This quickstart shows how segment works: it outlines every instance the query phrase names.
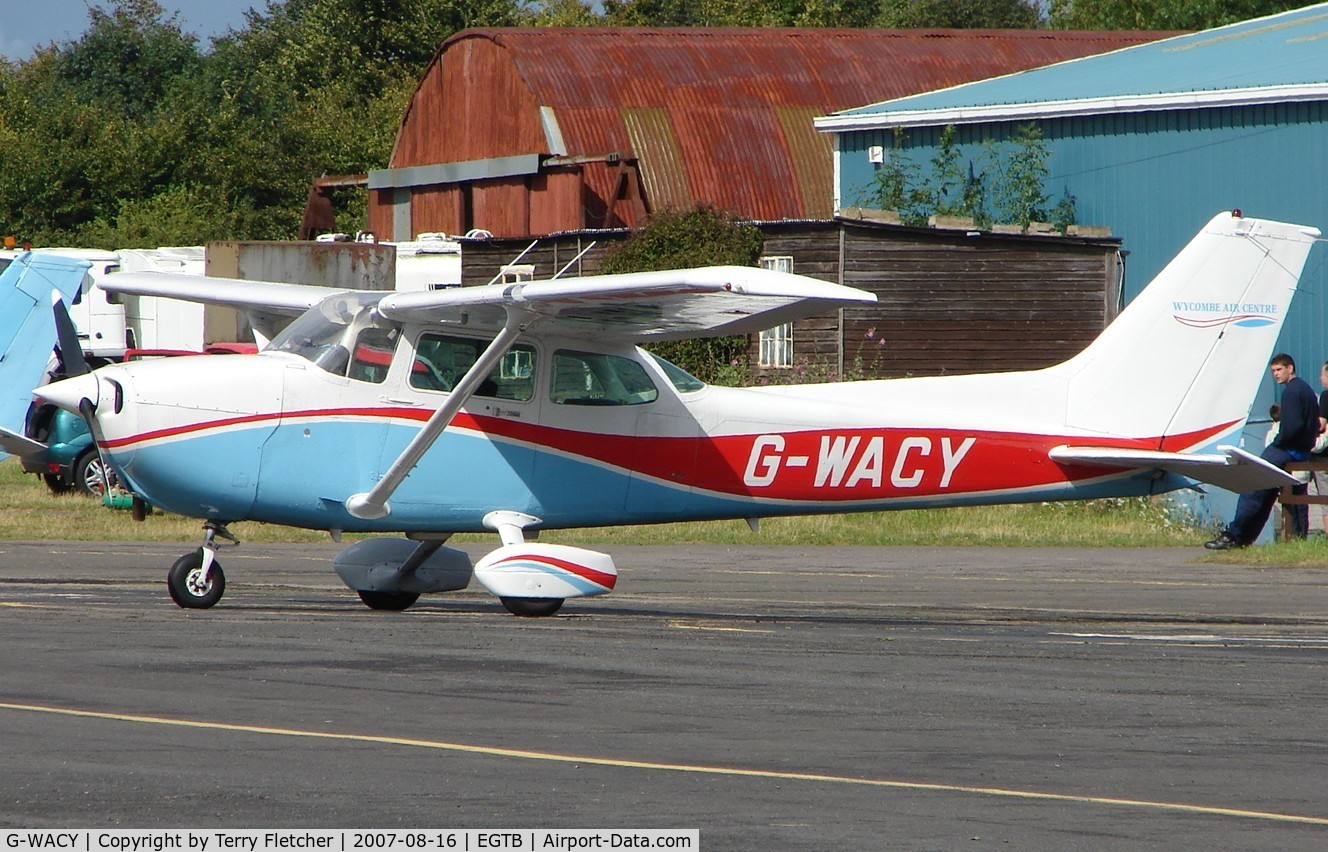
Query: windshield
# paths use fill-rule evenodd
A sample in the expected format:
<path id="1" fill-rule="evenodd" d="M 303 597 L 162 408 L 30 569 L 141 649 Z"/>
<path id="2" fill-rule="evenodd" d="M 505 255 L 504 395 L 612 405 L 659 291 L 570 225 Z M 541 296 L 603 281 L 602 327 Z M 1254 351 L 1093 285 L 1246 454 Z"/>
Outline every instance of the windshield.
<path id="1" fill-rule="evenodd" d="M 653 353 L 647 352 L 664 373 L 667 378 L 679 393 L 690 393 L 704 389 L 706 384 L 676 365 Z"/>
<path id="2" fill-rule="evenodd" d="M 388 293 L 384 292 L 346 292 L 329 297 L 300 316 L 270 342 L 264 351 L 290 352 L 319 364 L 328 359 L 336 360 L 338 346 L 345 347 L 343 339 L 353 320 L 365 310 L 377 304 Z"/>

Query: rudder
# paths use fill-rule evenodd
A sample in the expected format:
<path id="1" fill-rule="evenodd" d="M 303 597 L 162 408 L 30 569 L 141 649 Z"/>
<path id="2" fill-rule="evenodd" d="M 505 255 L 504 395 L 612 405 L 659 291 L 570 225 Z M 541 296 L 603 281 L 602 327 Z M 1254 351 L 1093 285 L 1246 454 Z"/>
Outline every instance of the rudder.
<path id="1" fill-rule="evenodd" d="M 1309 252 L 1319 233 L 1317 229 L 1223 213 L 1213 219 L 1086 350 L 1053 370 L 1066 372 L 1066 424 L 1109 434 L 1158 439 L 1159 449 L 1187 449 L 1210 444 L 1243 426 L 1277 340 Z"/>
<path id="2" fill-rule="evenodd" d="M 44 370 L 50 359 L 56 335 L 52 307 L 54 298 L 72 299 L 79 290 L 91 264 L 87 261 L 53 255 L 25 252 L 18 255 L 0 274 L 0 427 L 20 436 L 24 430 L 24 420 L 32 398 L 32 391 L 42 380 Z M 8 455 L 0 450 L 0 460 Z"/>

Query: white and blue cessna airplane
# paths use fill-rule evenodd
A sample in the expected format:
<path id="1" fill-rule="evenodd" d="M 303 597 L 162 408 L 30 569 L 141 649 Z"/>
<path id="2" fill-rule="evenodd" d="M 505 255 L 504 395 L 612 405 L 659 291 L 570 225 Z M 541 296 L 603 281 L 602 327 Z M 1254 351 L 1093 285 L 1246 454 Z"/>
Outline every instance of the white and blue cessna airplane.
<path id="1" fill-rule="evenodd" d="M 567 598 L 610 592 L 618 574 L 608 554 L 534 541 L 541 529 L 1140 495 L 1210 483 L 1235 491 L 1292 482 L 1286 473 L 1231 445 L 1247 416 L 1318 230 L 1224 213 L 1214 218 L 1087 349 L 1064 364 L 1031 372 L 736 389 L 706 385 L 638 347 L 658 340 L 746 333 L 875 299 L 869 293 L 812 279 L 751 268 L 723 267 L 406 293 L 357 292 L 157 273 L 119 273 L 101 284 L 110 291 L 236 306 L 270 342 L 258 355 L 189 357 L 108 366 L 40 388 L 39 396 L 86 416 L 104 456 L 137 495 L 170 512 L 204 519 L 204 542 L 169 569 L 168 588 L 181 607 L 212 607 L 222 596 L 225 579 L 215 551 L 232 540 L 226 524 L 250 520 L 331 531 L 405 534 L 359 541 L 335 558 L 336 571 L 370 608 L 402 610 L 424 593 L 462 589 L 474 578 L 517 615 L 550 616 Z M 442 545 L 455 532 L 496 531 L 503 544 L 473 566 L 468 554 Z"/>

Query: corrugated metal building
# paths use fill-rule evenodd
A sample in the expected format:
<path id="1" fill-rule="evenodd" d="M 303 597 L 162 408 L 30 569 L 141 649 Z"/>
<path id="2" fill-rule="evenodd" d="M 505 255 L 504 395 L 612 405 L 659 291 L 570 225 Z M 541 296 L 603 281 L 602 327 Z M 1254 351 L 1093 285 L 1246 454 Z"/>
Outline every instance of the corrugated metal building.
<path id="1" fill-rule="evenodd" d="M 751 219 L 824 218 L 832 215 L 833 163 L 830 140 L 813 127 L 815 117 L 863 103 L 930 90 L 1154 40 L 1160 33 L 967 30 L 699 29 L 515 28 L 466 30 L 445 41 L 418 85 L 402 121 L 389 168 L 370 173 L 370 229 L 384 239 L 406 239 L 431 230 L 458 234 L 477 227 L 505 237 L 576 229 L 640 225 L 649 209 L 707 203 Z"/>
<path id="2" fill-rule="evenodd" d="M 1274 16 L 940 91 L 849 110 L 817 121 L 818 127 L 836 135 L 837 197 L 847 199 L 873 179 L 872 146 L 891 147 L 898 128 L 904 129 L 901 153 L 926 167 L 945 125 L 956 125 L 960 146 L 973 153 L 984 139 L 1005 140 L 1022 122 L 1038 122 L 1051 153 L 1048 189 L 1054 197 L 1064 190 L 1076 198 L 1079 221 L 1110 226 L 1129 252 L 1126 296 L 1133 297 L 1214 213 L 1238 207 L 1247 214 L 1328 228 L 1328 3 Z M 1312 254 L 1279 345 L 1298 359 L 1303 374 L 1313 381 L 1328 352 L 1328 276 L 1322 247 Z M 1253 416 L 1258 417 L 1274 399 L 1274 385 L 1266 381 Z M 1247 445 L 1262 448 L 1262 428 L 1247 435 Z"/>

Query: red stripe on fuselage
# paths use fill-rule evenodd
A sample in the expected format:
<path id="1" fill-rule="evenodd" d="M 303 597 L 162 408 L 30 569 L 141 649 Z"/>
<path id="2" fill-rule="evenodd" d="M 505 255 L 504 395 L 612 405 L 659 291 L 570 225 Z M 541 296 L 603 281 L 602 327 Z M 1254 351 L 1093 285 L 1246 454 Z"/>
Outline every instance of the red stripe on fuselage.
<path id="1" fill-rule="evenodd" d="M 1047 453 L 1056 446 L 1098 446 L 1179 452 L 1203 444 L 1233 427 L 1236 421 L 1181 435 L 1138 439 L 1046 435 L 938 428 L 827 428 L 705 437 L 651 437 L 585 432 L 462 412 L 453 419 L 451 426 L 614 467 L 673 486 L 738 496 L 785 500 L 847 501 L 970 493 L 1043 486 L 1096 478 L 1128 468 L 1060 464 L 1049 459 Z M 339 408 L 256 414 L 178 426 L 105 442 L 107 449 L 235 427 L 298 420 L 352 418 L 425 422 L 433 411 L 410 408 Z"/>

